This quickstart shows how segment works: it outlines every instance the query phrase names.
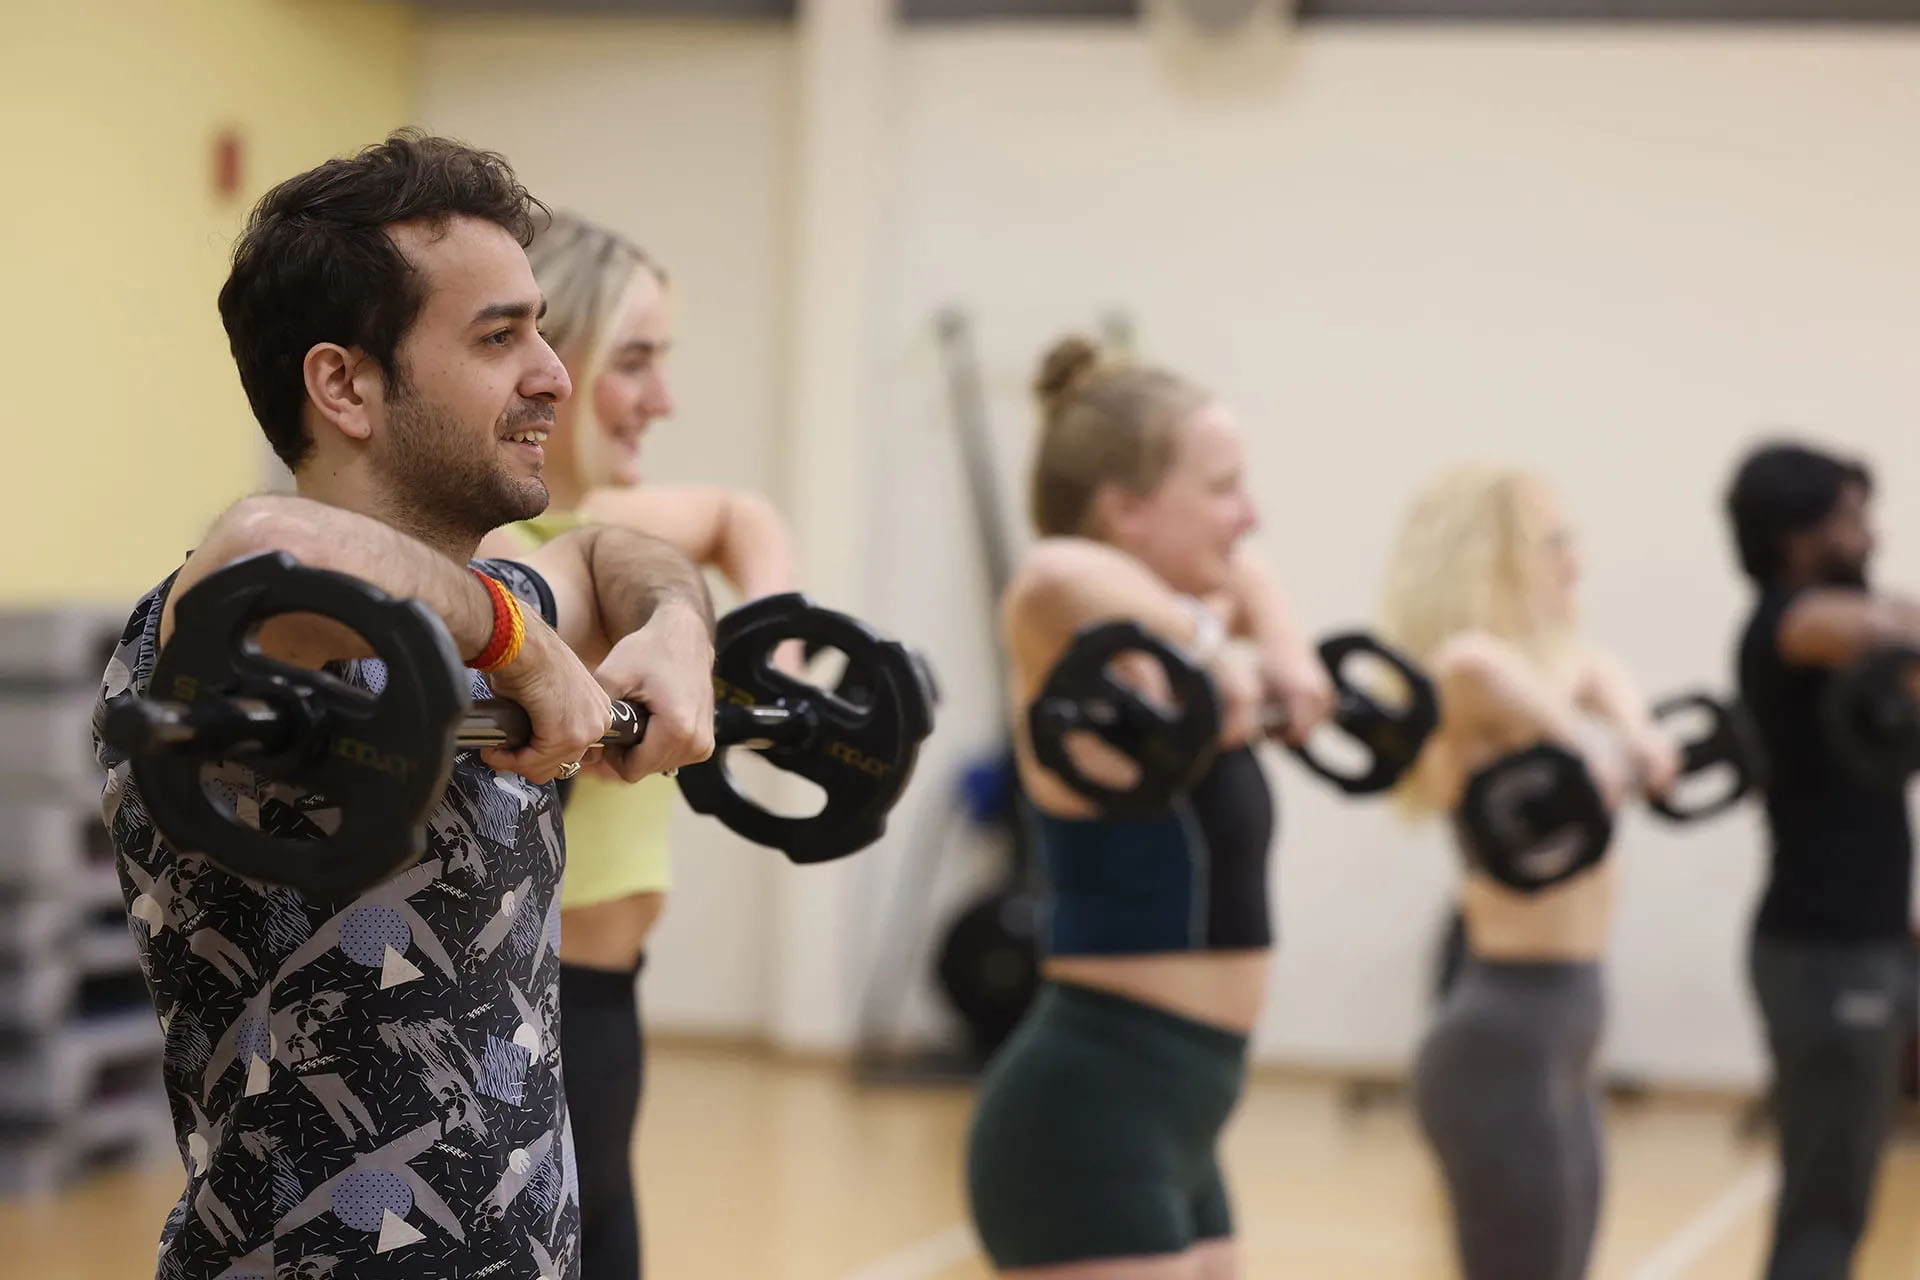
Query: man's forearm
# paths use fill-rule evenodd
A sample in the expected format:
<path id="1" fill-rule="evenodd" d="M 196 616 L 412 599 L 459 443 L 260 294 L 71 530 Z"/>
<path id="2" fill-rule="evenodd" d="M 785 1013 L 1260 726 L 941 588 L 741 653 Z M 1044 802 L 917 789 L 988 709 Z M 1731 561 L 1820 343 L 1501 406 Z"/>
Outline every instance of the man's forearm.
<path id="1" fill-rule="evenodd" d="M 1864 653 L 1888 645 L 1920 645 L 1920 604 L 1911 597 L 1881 593 L 1870 594 L 1852 589 L 1816 588 L 1800 594 L 1782 617 L 1776 637 L 1780 655 L 1790 663 L 1819 667 L 1839 667 L 1852 663 Z"/>
<path id="2" fill-rule="evenodd" d="M 1920 647 L 1920 600 L 1910 597 L 1894 595 L 1883 595 L 1878 598 L 1886 620 L 1887 639 L 1894 643 Z"/>
<path id="3" fill-rule="evenodd" d="M 714 619 L 710 596 L 697 567 L 669 543 L 638 531 L 615 526 L 597 526 L 591 530 L 588 563 L 601 629 L 610 644 L 643 627 L 663 608 L 684 607 L 696 613 L 711 634 Z"/>
<path id="4" fill-rule="evenodd" d="M 233 561 L 258 554 L 284 550 L 305 566 L 341 572 L 363 580 L 397 598 L 418 599 L 443 620 L 463 658 L 483 651 L 493 631 L 492 601 L 486 588 L 466 566 L 372 517 L 296 496 L 275 494 L 250 497 L 230 508 L 216 523 L 186 564 L 168 602 L 165 624 L 170 630 L 173 604 L 193 583 Z M 275 652 L 315 661 L 364 656 L 368 650 L 341 628 L 304 615 L 291 615 L 274 623 L 271 636 L 262 638 Z"/>

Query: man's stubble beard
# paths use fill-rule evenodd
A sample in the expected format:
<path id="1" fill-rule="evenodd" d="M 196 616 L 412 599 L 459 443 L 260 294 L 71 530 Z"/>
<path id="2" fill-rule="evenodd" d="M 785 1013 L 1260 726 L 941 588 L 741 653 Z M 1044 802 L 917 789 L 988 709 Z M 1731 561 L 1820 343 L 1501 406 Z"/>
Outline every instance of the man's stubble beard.
<path id="1" fill-rule="evenodd" d="M 551 422 L 551 407 L 542 405 L 532 412 L 525 405 L 494 424 L 485 451 L 474 450 L 471 431 L 441 407 L 404 386 L 388 403 L 388 427 L 381 469 L 406 525 L 426 540 L 477 542 L 499 526 L 540 515 L 549 503 L 547 488 L 539 474 L 524 480 L 511 475 L 493 447 L 515 427 Z"/>

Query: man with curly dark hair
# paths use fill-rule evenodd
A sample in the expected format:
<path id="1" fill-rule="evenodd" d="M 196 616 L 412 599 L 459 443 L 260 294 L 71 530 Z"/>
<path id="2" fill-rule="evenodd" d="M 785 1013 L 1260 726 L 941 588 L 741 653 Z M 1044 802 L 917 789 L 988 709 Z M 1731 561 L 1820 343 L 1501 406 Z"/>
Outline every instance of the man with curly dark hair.
<path id="1" fill-rule="evenodd" d="M 170 842 L 156 830 L 125 759 L 97 742 L 107 780 L 102 802 L 144 971 L 165 1038 L 164 1077 L 189 1182 L 161 1235 L 158 1276 L 573 1277 L 578 1273 L 578 1200 L 557 1042 L 559 889 L 564 860 L 555 779 L 573 776 L 610 724 L 612 699 L 641 701 L 651 710 L 645 741 L 606 761 L 627 781 L 705 758 L 712 751 L 712 610 L 696 570 L 668 545 L 630 530 L 583 525 L 514 561 L 474 558 L 488 531 L 546 508 L 543 441 L 571 385 L 538 325 L 545 306 L 524 251 L 545 213 L 499 156 L 410 131 L 287 180 L 262 198 L 237 245 L 219 305 L 244 388 L 264 432 L 295 478 L 297 494 L 248 497 L 223 514 L 180 568 L 138 603 L 104 679 L 101 701 L 146 690 L 184 590 L 226 563 L 266 551 L 353 576 L 433 610 L 467 662 L 472 693 L 521 701 L 534 729 L 524 749 L 461 753 L 432 813 L 425 856 L 363 892 L 327 900 L 241 878 Z M 358 636 L 313 615 L 287 615 L 262 626 L 257 643 L 281 661 L 328 668 L 350 685 L 378 692 L 389 674 Z M 235 811 L 284 836 L 322 818 L 300 793 L 225 763 L 216 770 Z"/>

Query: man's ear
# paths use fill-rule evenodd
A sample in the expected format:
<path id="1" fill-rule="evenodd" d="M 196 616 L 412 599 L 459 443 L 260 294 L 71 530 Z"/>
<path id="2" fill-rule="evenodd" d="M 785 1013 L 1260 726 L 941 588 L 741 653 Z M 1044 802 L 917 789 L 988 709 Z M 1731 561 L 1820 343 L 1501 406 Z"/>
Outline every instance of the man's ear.
<path id="1" fill-rule="evenodd" d="M 1811 562 L 1817 558 L 1819 533 L 1813 528 L 1801 528 L 1781 535 L 1778 541 L 1779 568 L 1791 577 L 1797 577 L 1804 573 Z"/>
<path id="2" fill-rule="evenodd" d="M 384 414 L 385 380 L 381 367 L 362 350 L 324 342 L 309 349 L 303 361 L 303 374 L 308 400 L 322 419 L 347 438 L 363 442 L 371 437 L 377 420 Z"/>

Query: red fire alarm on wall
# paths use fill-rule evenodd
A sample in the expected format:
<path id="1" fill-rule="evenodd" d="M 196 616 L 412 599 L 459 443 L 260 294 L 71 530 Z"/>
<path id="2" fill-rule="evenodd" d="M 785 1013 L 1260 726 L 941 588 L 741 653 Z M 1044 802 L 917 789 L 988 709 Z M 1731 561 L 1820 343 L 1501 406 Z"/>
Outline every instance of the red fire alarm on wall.
<path id="1" fill-rule="evenodd" d="M 212 159 L 212 184 L 214 193 L 220 200 L 231 200 L 237 197 L 241 189 L 243 162 L 243 145 L 239 130 L 229 127 L 218 131 L 214 137 Z"/>

